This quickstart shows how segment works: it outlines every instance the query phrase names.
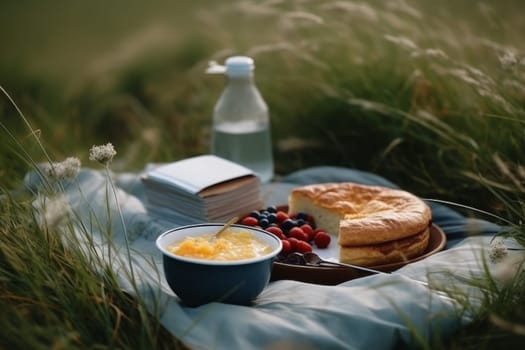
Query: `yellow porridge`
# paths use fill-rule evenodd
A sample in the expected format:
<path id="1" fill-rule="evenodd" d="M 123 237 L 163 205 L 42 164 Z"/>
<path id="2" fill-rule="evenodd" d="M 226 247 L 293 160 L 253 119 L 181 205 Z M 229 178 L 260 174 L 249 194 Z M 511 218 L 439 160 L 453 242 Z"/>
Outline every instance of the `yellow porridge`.
<path id="1" fill-rule="evenodd" d="M 258 238 L 248 231 L 237 231 L 227 230 L 221 234 L 219 238 L 212 239 L 213 233 L 197 236 L 187 237 L 183 240 L 175 243 L 169 246 L 167 251 L 180 256 L 207 260 L 226 261 L 230 261 L 253 258 L 266 255 L 272 252 L 272 248 L 269 244 Z"/>

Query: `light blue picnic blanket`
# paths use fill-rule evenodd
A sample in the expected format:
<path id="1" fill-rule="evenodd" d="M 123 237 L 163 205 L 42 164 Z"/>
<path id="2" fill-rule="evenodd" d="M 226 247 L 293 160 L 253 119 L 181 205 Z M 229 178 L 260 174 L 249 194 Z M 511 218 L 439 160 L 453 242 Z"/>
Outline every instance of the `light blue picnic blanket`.
<path id="1" fill-rule="evenodd" d="M 391 349 L 400 346 L 418 346 L 423 342 L 431 344 L 437 338 L 446 337 L 471 320 L 472 314 L 461 313 L 462 307 L 414 280 L 426 281 L 435 286 L 448 287 L 452 282 L 456 288 L 462 288 L 475 304 L 480 292 L 462 280 L 485 273 L 481 262 L 488 251 L 490 239 L 500 230 L 499 226 L 483 220 L 469 219 L 448 207 L 429 203 L 433 212 L 433 222 L 442 228 L 448 237 L 447 249 L 420 261 L 406 266 L 391 274 L 374 275 L 349 281 L 336 286 L 317 285 L 288 280 L 274 281 L 268 286 L 251 306 L 241 306 L 213 303 L 194 308 L 183 307 L 163 278 L 161 254 L 155 246 L 156 236 L 173 227 L 167 227 L 149 217 L 144 206 L 144 189 L 140 180 L 141 173 L 113 174 L 117 190 L 117 199 L 123 218 L 121 222 L 114 196 L 107 192 L 107 178 L 101 170 L 83 169 L 76 180 L 63 182 L 62 186 L 71 211 L 90 233 L 90 239 L 100 252 L 100 256 L 110 259 L 113 268 L 121 277 L 120 283 L 129 293 L 137 293 L 147 300 L 153 314 L 158 307 L 160 321 L 172 334 L 194 349 Z M 307 169 L 290 174 L 273 183 L 264 186 L 262 195 L 267 205 L 286 204 L 289 191 L 299 185 L 314 183 L 350 181 L 365 184 L 397 187 L 392 183 L 377 175 L 346 168 L 326 166 Z M 26 176 L 26 187 L 35 193 L 41 184 L 37 176 L 32 173 Z M 108 256 L 106 235 L 109 221 L 115 248 L 112 258 Z M 82 225 L 78 225 L 78 244 L 89 244 L 82 232 Z M 130 283 L 128 258 L 131 258 L 136 288 Z M 124 249 L 127 241 L 132 251 Z"/>

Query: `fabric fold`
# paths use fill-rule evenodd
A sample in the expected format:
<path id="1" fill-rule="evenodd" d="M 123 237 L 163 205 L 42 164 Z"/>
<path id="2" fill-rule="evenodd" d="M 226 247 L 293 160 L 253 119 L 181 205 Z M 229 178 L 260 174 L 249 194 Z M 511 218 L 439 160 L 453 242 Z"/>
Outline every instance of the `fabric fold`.
<path id="1" fill-rule="evenodd" d="M 143 189 L 140 182 L 140 174 L 115 174 L 116 193 L 108 191 L 106 174 L 100 171 L 83 169 L 76 180 L 62 184 L 63 191 L 78 221 L 77 234 L 82 235 L 89 231 L 102 251 L 107 243 L 106 229 L 111 228 L 113 242 L 117 247 L 118 258 L 111 262 L 114 269 L 121 277 L 122 287 L 132 294 L 137 294 L 147 302 L 151 311 L 172 334 L 194 349 L 358 349 L 369 348 L 394 349 L 401 345 L 414 346 L 432 343 L 436 337 L 444 337 L 453 333 L 462 325 L 470 322 L 470 316 L 459 313 L 457 304 L 432 292 L 426 287 L 412 283 L 403 276 L 430 281 L 434 276 L 442 277 L 456 272 L 469 276 L 482 274 L 480 251 L 487 247 L 491 236 L 499 231 L 500 227 L 487 221 L 468 219 L 446 206 L 432 203 L 433 221 L 443 229 L 449 238 L 447 249 L 424 260 L 408 265 L 392 274 L 374 275 L 346 282 L 336 286 L 323 286 L 287 280 L 272 282 L 250 307 L 213 303 L 194 308 L 184 307 L 169 288 L 163 277 L 161 253 L 155 247 L 156 236 L 173 227 L 167 227 L 149 217 L 143 203 Z M 267 185 L 263 190 L 263 198 L 267 205 L 285 204 L 289 190 L 295 186 L 314 183 L 350 181 L 364 184 L 398 187 L 380 176 L 357 170 L 338 167 L 316 167 L 299 171 L 284 177 L 277 183 Z M 35 194 L 41 184 L 35 173 L 26 175 L 25 184 Z M 131 254 L 131 266 L 135 275 L 135 284 L 130 283 L 128 255 Z M 465 285 L 465 290 L 475 295 L 476 291 Z M 123 249 L 127 241 L 131 250 Z"/>

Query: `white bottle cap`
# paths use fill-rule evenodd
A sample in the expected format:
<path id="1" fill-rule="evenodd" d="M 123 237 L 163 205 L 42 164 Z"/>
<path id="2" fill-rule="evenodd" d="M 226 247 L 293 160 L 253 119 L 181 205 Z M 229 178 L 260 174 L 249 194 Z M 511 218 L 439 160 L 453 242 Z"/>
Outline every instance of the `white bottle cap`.
<path id="1" fill-rule="evenodd" d="M 228 58 L 225 62 L 226 68 L 226 74 L 229 76 L 245 76 L 250 75 L 254 68 L 254 61 L 252 58 L 245 56 L 233 56 Z"/>

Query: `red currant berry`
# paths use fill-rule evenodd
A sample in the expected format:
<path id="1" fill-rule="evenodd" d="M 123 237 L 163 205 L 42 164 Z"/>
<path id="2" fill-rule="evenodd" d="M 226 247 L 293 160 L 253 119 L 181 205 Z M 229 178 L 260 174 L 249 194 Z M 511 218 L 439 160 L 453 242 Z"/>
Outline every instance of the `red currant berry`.
<path id="1" fill-rule="evenodd" d="M 289 230 L 289 236 L 292 237 L 293 237 L 302 241 L 308 241 L 309 236 L 308 235 L 308 234 L 303 231 L 300 227 L 294 227 Z"/>
<path id="2" fill-rule="evenodd" d="M 287 219 L 289 219 L 289 217 L 287 213 L 283 211 L 278 211 L 276 214 L 277 218 L 277 222 L 280 223 L 284 222 Z"/>
<path id="3" fill-rule="evenodd" d="M 267 227 L 266 230 L 267 231 L 273 234 L 282 240 L 285 239 L 286 239 L 286 237 L 283 232 L 279 227 L 275 226 L 269 226 L 271 227 Z"/>
<path id="4" fill-rule="evenodd" d="M 312 251 L 312 247 L 308 242 L 304 241 L 298 241 L 296 244 L 296 251 L 300 252 L 301 253 L 311 252 Z"/>
<path id="5" fill-rule="evenodd" d="M 244 217 L 241 221 L 241 224 L 249 226 L 254 226 L 258 225 L 258 220 L 255 218 L 251 216 L 246 216 L 248 217 Z"/>
<path id="6" fill-rule="evenodd" d="M 304 224 L 299 227 L 308 235 L 308 241 L 312 240 L 314 237 L 314 232 L 310 224 Z"/>
<path id="7" fill-rule="evenodd" d="M 298 251 L 297 250 L 297 243 L 301 241 L 296 238 L 292 237 L 289 237 L 288 240 L 290 243 L 292 252 Z"/>
<path id="8" fill-rule="evenodd" d="M 292 246 L 291 242 L 287 239 L 281 240 L 282 242 L 282 247 L 281 254 L 285 256 L 292 252 Z"/>
<path id="9" fill-rule="evenodd" d="M 323 231 L 319 231 L 316 235 L 315 234 L 314 241 L 317 247 L 323 249 L 321 248 L 326 248 L 329 244 L 331 240 L 331 237 L 327 233 Z"/>

